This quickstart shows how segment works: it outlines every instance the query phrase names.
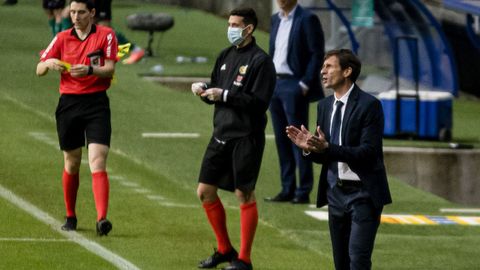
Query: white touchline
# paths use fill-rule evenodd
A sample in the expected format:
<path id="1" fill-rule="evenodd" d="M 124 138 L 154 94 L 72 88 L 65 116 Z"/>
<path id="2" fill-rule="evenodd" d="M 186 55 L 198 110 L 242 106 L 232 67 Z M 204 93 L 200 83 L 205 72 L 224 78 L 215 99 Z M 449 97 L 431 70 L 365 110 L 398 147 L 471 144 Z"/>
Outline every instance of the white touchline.
<path id="1" fill-rule="evenodd" d="M 174 203 L 170 202 L 158 201 L 158 204 L 165 207 L 182 208 L 199 208 L 202 206 L 195 204 L 188 204 Z"/>
<path id="2" fill-rule="evenodd" d="M 201 134 L 197 133 L 183 133 L 175 132 L 171 133 L 159 132 L 149 132 L 147 133 L 142 133 L 142 137 L 145 138 L 199 138 Z M 273 139 L 276 137 L 272 134 L 266 134 L 265 137 L 267 139 Z"/>
<path id="3" fill-rule="evenodd" d="M 145 138 L 199 138 L 201 134 L 197 133 L 164 133 L 158 132 L 160 133 L 142 133 L 142 137 Z"/>
<path id="4" fill-rule="evenodd" d="M 312 211 L 308 210 L 304 213 L 319 220 L 328 221 L 328 212 L 326 211 Z"/>
<path id="5" fill-rule="evenodd" d="M 160 195 L 147 195 L 146 197 L 151 200 L 165 200 L 165 197 L 164 197 Z"/>
<path id="6" fill-rule="evenodd" d="M 4 238 L 0 238 L 0 242 L 70 242 L 73 240 L 69 239 L 64 239 L 46 238 L 8 238 L 2 237 Z"/>
<path id="7" fill-rule="evenodd" d="M 442 208 L 441 207 L 440 212 L 449 213 L 447 212 L 454 213 L 480 213 L 480 208 L 463 208 L 465 209 L 459 208 Z"/>
<path id="8" fill-rule="evenodd" d="M 120 269 L 130 269 L 135 270 L 139 268 L 130 262 L 97 243 L 86 238 L 77 232 L 71 231 L 68 232 L 61 230 L 61 223 L 42 210 L 21 198 L 16 195 L 8 189 L 4 187 L 0 183 L 0 197 L 1 197 L 25 211 L 37 219 L 50 227 L 50 228 L 59 233 L 66 238 L 78 244 L 93 253 L 111 263 Z"/>

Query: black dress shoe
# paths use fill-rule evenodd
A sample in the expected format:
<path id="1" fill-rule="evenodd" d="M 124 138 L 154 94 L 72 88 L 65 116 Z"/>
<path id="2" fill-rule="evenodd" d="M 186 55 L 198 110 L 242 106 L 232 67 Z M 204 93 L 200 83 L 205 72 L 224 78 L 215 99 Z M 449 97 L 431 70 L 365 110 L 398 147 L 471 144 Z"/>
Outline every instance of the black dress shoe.
<path id="1" fill-rule="evenodd" d="M 233 261 L 232 261 L 231 265 L 228 266 L 222 269 L 223 270 L 253 270 L 252 264 L 251 263 L 247 263 L 241 260 L 237 259 Z"/>
<path id="2" fill-rule="evenodd" d="M 309 198 L 307 197 L 296 197 L 290 202 L 293 204 L 309 204 L 310 202 Z"/>
<path id="3" fill-rule="evenodd" d="M 225 254 L 223 254 L 219 253 L 215 248 L 214 250 L 214 254 L 207 258 L 207 259 L 200 261 L 198 268 L 216 268 L 217 265 L 221 263 L 228 262 L 232 262 L 232 261 L 237 259 L 238 255 L 237 251 L 233 248 L 230 251 Z"/>
<path id="4" fill-rule="evenodd" d="M 273 197 L 267 197 L 263 199 L 267 202 L 288 202 L 292 200 L 293 198 L 293 196 L 285 195 L 281 193 L 280 193 Z"/>

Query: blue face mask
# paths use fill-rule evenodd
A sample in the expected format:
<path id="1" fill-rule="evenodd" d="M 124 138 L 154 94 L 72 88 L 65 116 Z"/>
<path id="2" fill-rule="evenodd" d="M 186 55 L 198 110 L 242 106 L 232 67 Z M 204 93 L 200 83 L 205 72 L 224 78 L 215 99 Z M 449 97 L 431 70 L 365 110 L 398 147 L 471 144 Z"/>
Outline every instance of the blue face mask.
<path id="1" fill-rule="evenodd" d="M 242 35 L 243 30 L 244 30 L 248 27 L 242 28 L 244 29 L 237 27 L 228 27 L 227 36 L 229 41 L 232 45 L 237 46 L 243 42 L 245 38 Z"/>

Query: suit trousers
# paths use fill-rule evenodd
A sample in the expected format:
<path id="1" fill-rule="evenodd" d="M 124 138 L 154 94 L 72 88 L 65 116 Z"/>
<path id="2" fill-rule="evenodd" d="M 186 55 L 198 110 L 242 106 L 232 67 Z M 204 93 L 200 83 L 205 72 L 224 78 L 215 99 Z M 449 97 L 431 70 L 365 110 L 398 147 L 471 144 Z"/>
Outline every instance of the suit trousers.
<path id="1" fill-rule="evenodd" d="M 371 269 L 371 257 L 373 250 L 375 238 L 380 222 L 381 213 L 383 208 L 375 208 L 367 192 L 358 187 L 343 187 L 335 186 L 332 188 L 328 188 L 327 194 L 328 198 L 329 226 L 331 238 L 334 261 L 336 270 L 350 270 Z"/>
<path id="2" fill-rule="evenodd" d="M 308 198 L 313 186 L 313 179 L 312 162 L 303 158 L 301 149 L 294 145 L 287 136 L 285 130 L 286 126 L 291 125 L 298 127 L 302 124 L 308 128 L 308 123 L 309 101 L 302 93 L 298 79 L 291 78 L 289 79 L 277 79 L 276 87 L 269 107 L 271 114 L 281 172 L 282 189 L 281 193 L 286 196 L 296 196 L 300 198 Z M 296 180 L 296 170 L 297 166 L 299 170 L 299 184 L 297 189 Z"/>

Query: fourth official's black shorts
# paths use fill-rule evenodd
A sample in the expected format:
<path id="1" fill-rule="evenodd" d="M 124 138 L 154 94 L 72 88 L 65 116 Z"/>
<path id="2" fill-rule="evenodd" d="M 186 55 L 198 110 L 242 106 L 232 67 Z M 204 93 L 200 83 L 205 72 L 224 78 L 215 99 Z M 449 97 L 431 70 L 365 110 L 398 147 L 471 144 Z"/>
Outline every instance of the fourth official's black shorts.
<path id="1" fill-rule="evenodd" d="M 259 173 L 265 144 L 265 138 L 264 134 L 258 134 L 240 138 L 232 139 L 227 141 L 223 141 L 217 138 L 212 137 L 205 152 L 202 163 L 199 178 L 199 182 L 216 186 L 219 188 L 230 191 L 238 189 L 244 192 L 254 191 Z"/>
<path id="2" fill-rule="evenodd" d="M 78 95 L 68 94 L 62 94 L 60 98 L 56 111 L 57 133 L 58 133 L 60 148 L 67 151 L 85 146 L 85 141 L 87 141 L 87 145 L 91 143 L 96 143 L 110 146 L 111 130 L 111 126 L 109 100 L 105 91 L 95 93 Z"/>

